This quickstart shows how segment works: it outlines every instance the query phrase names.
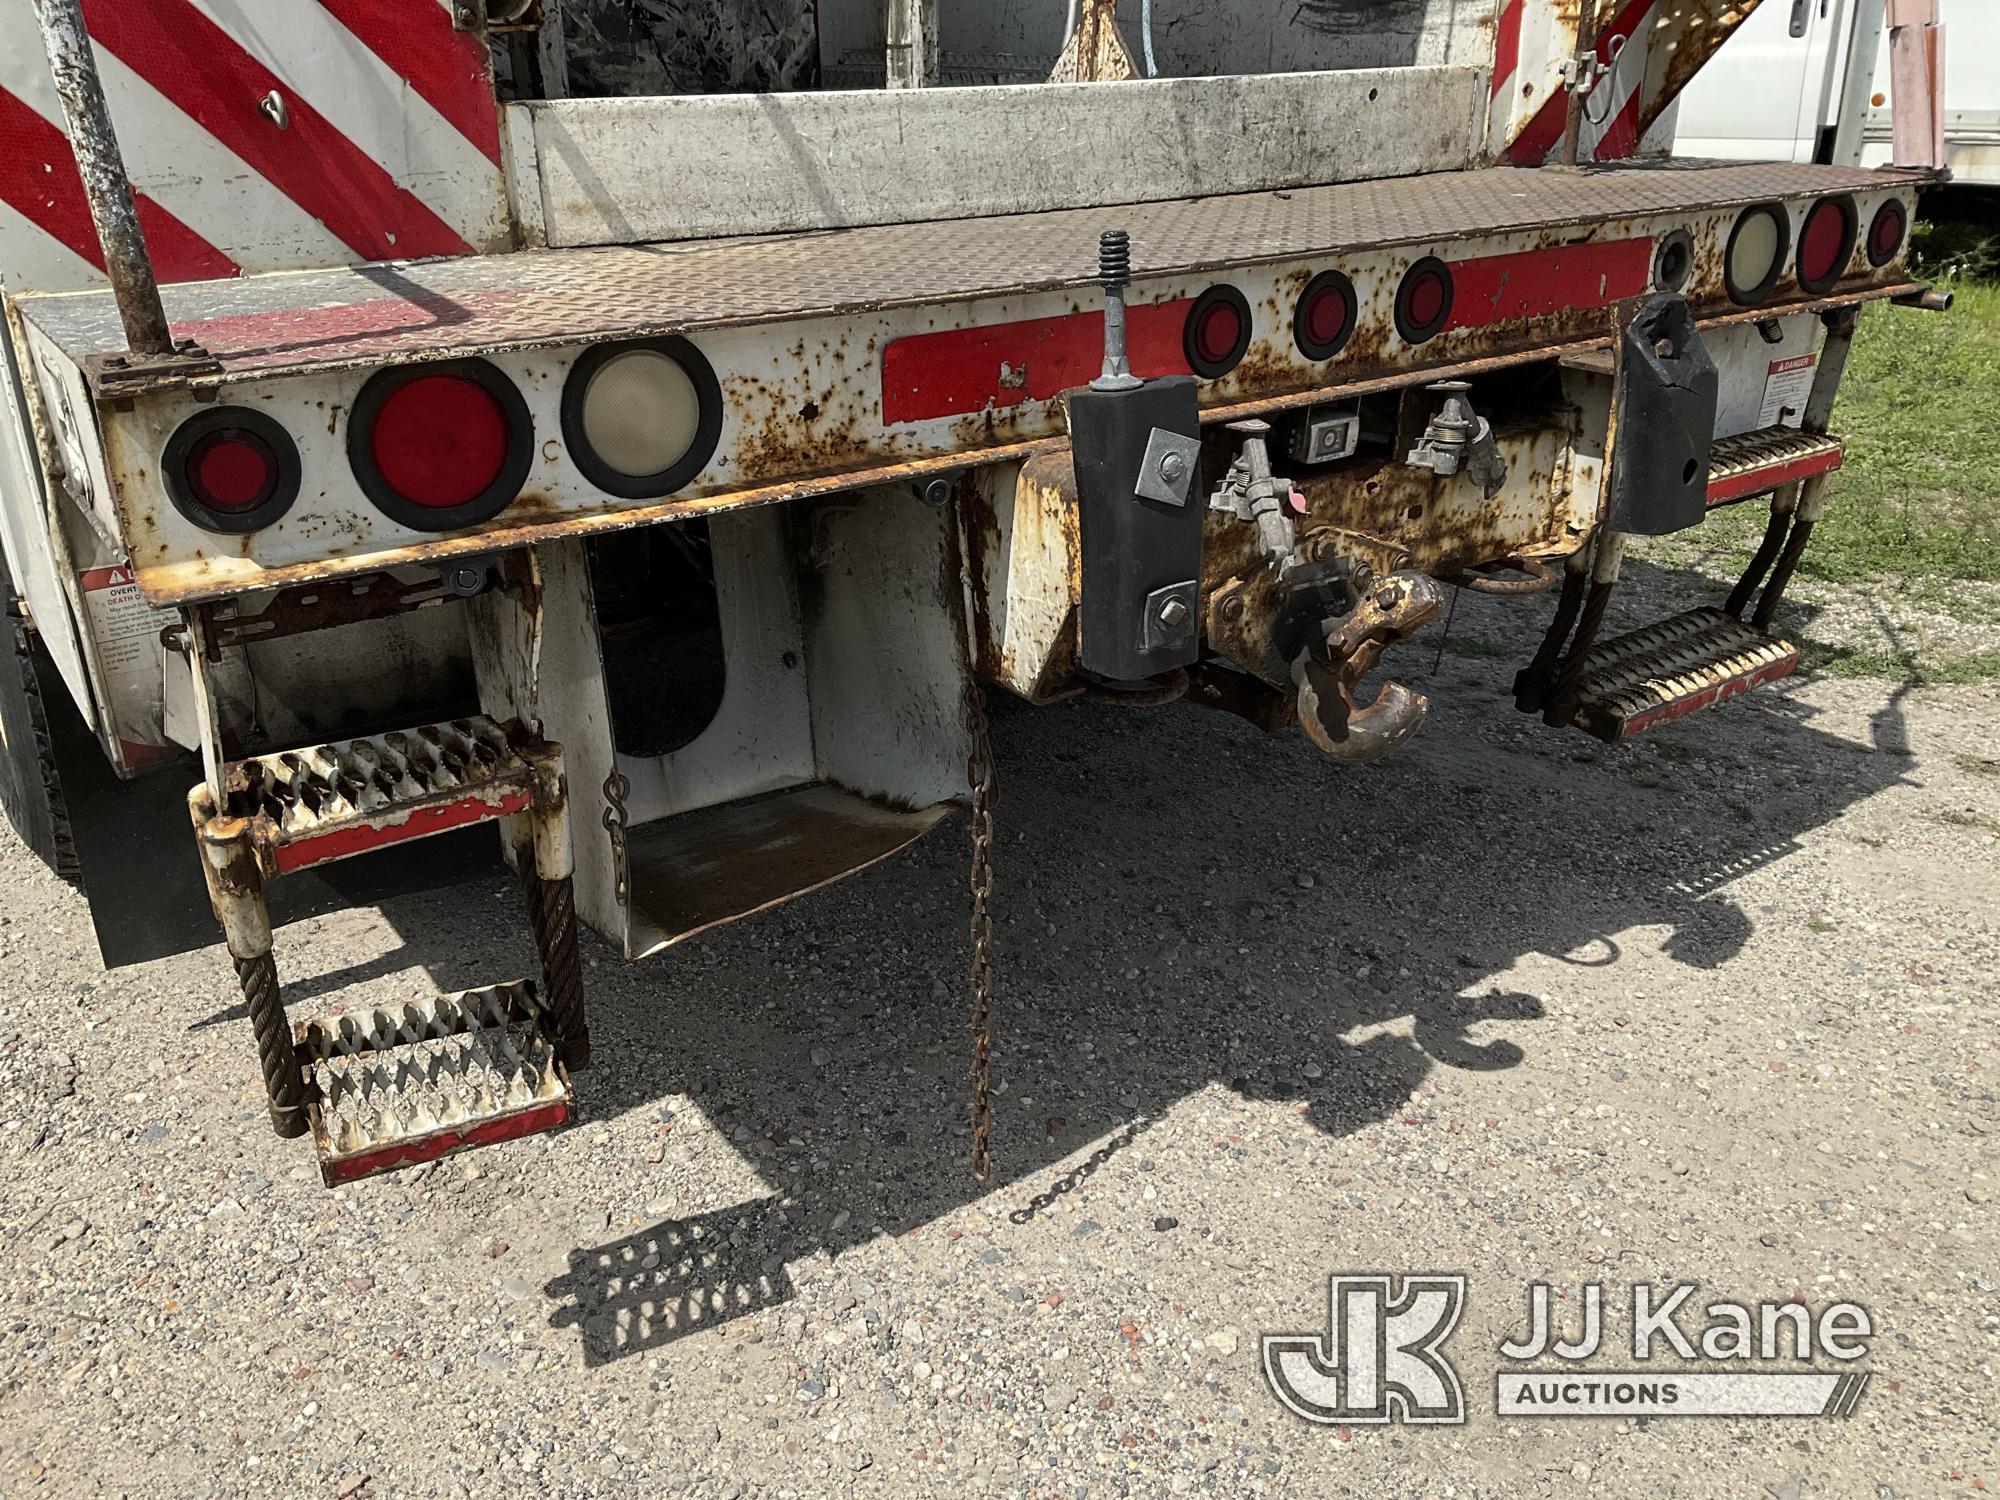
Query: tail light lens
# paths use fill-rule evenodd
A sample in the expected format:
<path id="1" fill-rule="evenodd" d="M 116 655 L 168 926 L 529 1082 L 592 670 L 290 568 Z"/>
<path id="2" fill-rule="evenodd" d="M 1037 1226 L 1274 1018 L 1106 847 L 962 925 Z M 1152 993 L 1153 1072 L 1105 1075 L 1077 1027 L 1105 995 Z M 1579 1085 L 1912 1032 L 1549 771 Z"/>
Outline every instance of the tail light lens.
<path id="1" fill-rule="evenodd" d="M 517 498 L 533 460 L 533 423 L 523 398 L 505 373 L 481 359 L 381 370 L 363 386 L 350 416 L 348 438 L 349 463 L 362 490 L 385 515 L 412 528 L 429 531 L 455 530 L 489 519 Z"/>
<path id="2" fill-rule="evenodd" d="M 668 495 L 684 486 L 709 465 L 719 441 L 723 408 L 719 383 L 708 361 L 684 338 L 664 338 L 595 347 L 579 356 L 565 383 L 561 415 L 565 442 L 578 469 L 601 490 L 627 499 Z"/>
<path id="3" fill-rule="evenodd" d="M 1725 286 L 1731 298 L 1739 304 L 1750 305 L 1764 301 L 1776 285 L 1789 248 L 1789 223 L 1784 209 L 1778 204 L 1759 204 L 1743 211 L 1732 231 L 1725 252 Z"/>
<path id="4" fill-rule="evenodd" d="M 1190 370 L 1203 379 L 1215 379 L 1227 375 L 1240 363 L 1248 347 L 1251 334 L 1250 308 L 1242 293 L 1232 286 L 1220 283 L 1202 292 L 1190 310 L 1183 328 L 1183 352 Z"/>
<path id="5" fill-rule="evenodd" d="M 1344 348 L 1352 334 L 1357 312 L 1356 294 L 1350 279 L 1339 271 L 1329 270 L 1312 277 L 1301 295 L 1294 316 L 1294 338 L 1299 351 L 1310 361 L 1332 360 Z"/>
<path id="6" fill-rule="evenodd" d="M 1409 267 L 1398 290 L 1395 307 L 1396 330 L 1405 343 L 1414 346 L 1428 341 L 1444 329 L 1451 315 L 1455 291 L 1452 274 L 1448 265 L 1436 257 L 1425 257 Z"/>
<path id="7" fill-rule="evenodd" d="M 1872 218 L 1867 241 L 1867 256 L 1870 266 L 1877 269 L 1887 266 L 1902 249 L 1908 231 L 1908 210 L 1902 202 L 1892 199 L 1883 203 Z"/>
<path id="8" fill-rule="evenodd" d="M 1852 258 L 1857 236 L 1857 210 L 1851 197 L 1840 196 L 1821 199 L 1808 211 L 1801 230 L 1797 259 L 1797 274 L 1800 285 L 1809 292 L 1819 294 L 1828 291 L 1838 282 Z"/>
<path id="9" fill-rule="evenodd" d="M 262 413 L 243 407 L 218 407 L 198 413 L 174 431 L 162 456 L 162 471 L 171 501 L 182 515 L 202 529 L 217 533 L 240 534 L 262 529 L 276 522 L 294 502 L 300 486 L 300 463 L 296 445 L 283 428 Z"/>

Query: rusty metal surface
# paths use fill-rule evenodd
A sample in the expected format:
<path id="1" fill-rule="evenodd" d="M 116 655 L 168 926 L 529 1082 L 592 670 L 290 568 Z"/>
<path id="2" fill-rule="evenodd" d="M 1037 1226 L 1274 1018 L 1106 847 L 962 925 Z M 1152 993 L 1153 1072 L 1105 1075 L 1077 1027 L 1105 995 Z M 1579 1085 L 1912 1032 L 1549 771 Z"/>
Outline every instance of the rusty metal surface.
<path id="1" fill-rule="evenodd" d="M 303 1021 L 295 1027 L 294 1040 L 312 1091 L 310 1120 L 328 1183 L 504 1137 L 507 1120 L 535 1116 L 560 1124 L 574 1104 L 571 1088 L 532 983 L 517 981 L 377 1010 Z"/>
<path id="2" fill-rule="evenodd" d="M 626 831 L 633 930 L 650 936 L 649 951 L 834 882 L 890 856 L 925 834 L 952 810 L 949 802 L 911 810 L 888 807 L 827 784 L 809 784 L 769 797 L 703 809 Z"/>
<path id="3" fill-rule="evenodd" d="M 357 824 L 385 825 L 406 820 L 421 809 L 465 798 L 495 798 L 508 789 L 526 789 L 534 775 L 531 765 L 516 750 L 505 731 L 488 718 L 476 717 L 261 756 L 231 763 L 225 776 L 225 816 L 266 823 L 270 842 L 291 843 L 323 837 Z"/>
<path id="4" fill-rule="evenodd" d="M 1843 445 L 1840 438 L 1824 433 L 1816 434 L 1789 427 L 1771 427 L 1716 440 L 1712 446 L 1710 472 L 1712 485 L 1763 469 L 1784 467 L 1799 461 L 1841 454 Z"/>
<path id="5" fill-rule="evenodd" d="M 1135 280 L 1379 247 L 1428 243 L 1837 191 L 1863 192 L 1930 181 L 1924 173 L 1855 170 L 1807 164 L 1724 164 L 1659 161 L 1570 170 L 1501 168 L 1193 200 L 739 239 L 470 257 L 192 284 L 166 289 L 167 311 L 177 336 L 193 338 L 222 362 L 224 378 L 585 342 L 1076 287 L 1089 281 L 1088 249 L 1108 227 L 1131 231 Z M 27 316 L 74 361 L 117 351 L 123 342 L 115 305 L 107 292 L 23 298 Z"/>

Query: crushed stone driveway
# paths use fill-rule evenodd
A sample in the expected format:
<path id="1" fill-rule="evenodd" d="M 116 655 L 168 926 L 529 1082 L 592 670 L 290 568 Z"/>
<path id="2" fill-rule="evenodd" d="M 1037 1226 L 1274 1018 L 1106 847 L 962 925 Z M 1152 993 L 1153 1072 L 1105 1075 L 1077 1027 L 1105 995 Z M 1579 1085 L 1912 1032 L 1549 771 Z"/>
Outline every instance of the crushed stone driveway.
<path id="1" fill-rule="evenodd" d="M 1218 715 L 1085 704 L 999 712 L 997 1108 L 993 1181 L 967 1176 L 963 823 L 861 876 L 633 967 L 586 940 L 596 1065 L 577 1079 L 583 1119 L 567 1130 L 328 1192 L 304 1143 L 268 1133 L 249 1034 L 220 948 L 104 974 L 83 903 L 10 841 L 0 858 L 0 1496 L 494 1496 L 1163 1495 L 1927 1497 L 1997 1491 L 1996 984 L 2000 958 L 2000 698 L 1990 689 L 1795 680 L 1615 750 L 1514 713 L 1502 661 L 1424 654 L 1432 722 L 1390 763 L 1357 771 Z M 1605 1286 L 1604 1369 L 1630 1368 L 1627 1285 L 1699 1283 L 1696 1300 L 1858 1302 L 1873 1315 L 1865 1397 L 1844 1420 L 1497 1417 L 1498 1345 L 1522 1329 L 1533 1281 L 1574 1329 L 1585 1283 Z M 1326 1331 L 1330 1273 L 1463 1272 L 1468 1302 L 1446 1346 L 1471 1408 L 1464 1426 L 1313 1425 L 1284 1410 L 1263 1379 L 1261 1334 Z M 500 877 L 290 926 L 277 946 L 294 1017 L 516 976 L 533 958 L 514 888 Z"/>

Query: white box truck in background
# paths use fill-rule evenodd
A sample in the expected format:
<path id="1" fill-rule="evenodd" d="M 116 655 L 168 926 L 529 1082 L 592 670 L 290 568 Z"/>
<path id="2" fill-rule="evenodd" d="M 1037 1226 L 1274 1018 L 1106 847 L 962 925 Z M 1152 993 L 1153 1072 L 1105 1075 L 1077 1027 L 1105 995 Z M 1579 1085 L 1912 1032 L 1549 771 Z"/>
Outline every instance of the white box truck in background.
<path id="1" fill-rule="evenodd" d="M 1883 41 L 1886 0 L 1774 0 L 1757 8 L 1708 64 L 1692 79 L 1680 97 L 1675 151 L 1682 156 L 1879 166 L 1891 160 L 1890 59 Z M 1949 28 L 1952 63 L 1946 74 L 1944 123 L 1947 163 L 1957 184 L 2000 187 L 2000 9 L 1986 0 L 1935 0 L 1939 19 Z"/>

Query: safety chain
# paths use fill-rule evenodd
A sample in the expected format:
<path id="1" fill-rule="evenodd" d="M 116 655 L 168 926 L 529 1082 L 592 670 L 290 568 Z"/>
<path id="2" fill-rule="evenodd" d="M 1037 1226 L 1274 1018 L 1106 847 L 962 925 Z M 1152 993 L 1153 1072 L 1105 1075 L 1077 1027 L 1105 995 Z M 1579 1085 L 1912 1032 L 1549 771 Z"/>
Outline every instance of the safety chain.
<path id="1" fill-rule="evenodd" d="M 615 768 L 606 777 L 602 790 L 606 805 L 601 814 L 601 822 L 611 842 L 614 865 L 616 898 L 621 906 L 628 904 L 628 883 L 625 834 L 628 819 L 626 800 L 632 789 L 631 780 Z"/>
<path id="2" fill-rule="evenodd" d="M 968 777 L 972 790 L 969 830 L 970 844 L 971 943 L 970 984 L 972 1003 L 970 1026 L 973 1042 L 970 1109 L 972 1135 L 970 1166 L 973 1177 L 982 1183 L 990 1179 L 992 1002 L 992 922 L 989 907 L 992 888 L 991 851 L 993 835 L 992 806 L 998 791 L 982 687 L 968 675 L 965 697 L 970 736 Z"/>

